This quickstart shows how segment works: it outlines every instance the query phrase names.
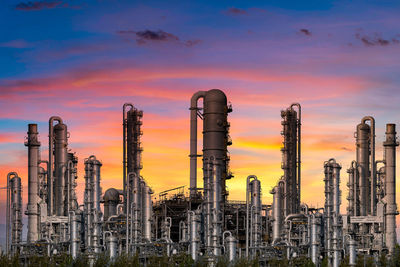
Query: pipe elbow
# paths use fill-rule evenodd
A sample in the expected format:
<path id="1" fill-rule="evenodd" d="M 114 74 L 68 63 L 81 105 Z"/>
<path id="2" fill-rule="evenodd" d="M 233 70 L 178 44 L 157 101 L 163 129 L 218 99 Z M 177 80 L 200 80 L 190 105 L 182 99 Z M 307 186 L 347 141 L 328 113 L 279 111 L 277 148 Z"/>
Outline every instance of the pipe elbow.
<path id="1" fill-rule="evenodd" d="M 51 118 L 50 116 L 49 123 L 50 124 L 51 124 L 55 121 L 56 121 L 60 124 L 63 124 L 63 121 L 61 117 L 57 116 L 52 116 Z"/>
<path id="2" fill-rule="evenodd" d="M 191 105 L 190 109 L 198 108 L 197 107 L 197 105 L 198 99 L 203 98 L 205 97 L 206 93 L 206 91 L 199 91 L 194 94 L 193 95 L 191 98 Z"/>
<path id="3" fill-rule="evenodd" d="M 124 103 L 123 106 L 123 110 L 125 113 L 126 107 L 131 107 L 132 110 L 134 107 L 132 103 Z"/>
<path id="4" fill-rule="evenodd" d="M 18 176 L 17 172 L 9 172 L 7 175 L 7 179 L 10 180 L 12 175 L 14 177 L 18 177 Z"/>
<path id="5" fill-rule="evenodd" d="M 250 181 L 250 179 L 257 180 L 258 180 L 257 176 L 255 175 L 250 175 L 247 177 L 247 181 Z"/>
<path id="6" fill-rule="evenodd" d="M 372 126 L 373 123 L 373 125 L 375 124 L 375 120 L 374 117 L 370 116 L 365 116 L 361 119 L 361 123 L 363 123 L 363 125 L 366 121 L 370 121 Z"/>

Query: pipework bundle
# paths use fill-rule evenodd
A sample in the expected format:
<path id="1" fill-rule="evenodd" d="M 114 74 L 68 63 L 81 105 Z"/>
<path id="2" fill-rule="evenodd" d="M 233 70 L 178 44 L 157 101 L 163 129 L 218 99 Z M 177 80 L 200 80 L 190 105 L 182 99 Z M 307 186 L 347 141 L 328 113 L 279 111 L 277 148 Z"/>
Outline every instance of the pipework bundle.
<path id="1" fill-rule="evenodd" d="M 243 184 L 247 188 L 242 201 L 230 200 L 227 180 L 234 178 L 230 168 L 230 154 L 227 148 L 232 144 L 228 114 L 233 110 L 225 94 L 219 89 L 195 92 L 190 101 L 190 161 L 189 194 L 185 195 L 184 186 L 160 192 L 157 202 L 153 197 L 154 192 L 141 174 L 143 146 L 141 140 L 142 134 L 143 112 L 130 103 L 124 104 L 122 110 L 123 129 L 122 137 L 123 159 L 121 188 L 109 188 L 103 193 L 101 185 L 102 176 L 101 172 L 102 162 L 92 154 L 84 160 L 84 194 L 83 203 L 79 204 L 76 194 L 78 174 L 78 158 L 69 148 L 69 133 L 66 125 L 60 117 L 54 116 L 49 119 L 49 152 L 46 161 L 41 158 L 37 124 L 29 124 L 25 145 L 28 149 L 28 201 L 25 213 L 28 219 L 26 240 L 22 235 L 22 181 L 16 172 L 10 172 L 7 177 L 7 255 L 17 255 L 27 264 L 31 255 L 44 255 L 51 256 L 67 253 L 75 259 L 81 255 L 87 256 L 92 265 L 99 255 L 106 253 L 111 260 L 122 255 L 137 255 L 141 264 L 145 266 L 150 257 L 167 255 L 186 254 L 195 261 L 205 262 L 210 266 L 215 266 L 223 257 L 232 264 L 241 258 L 256 260 L 263 266 L 270 266 L 275 259 L 286 259 L 289 263 L 300 257 L 307 257 L 318 267 L 325 260 L 331 266 L 338 267 L 344 260 L 351 266 L 355 266 L 358 255 L 372 256 L 376 260 L 382 255 L 392 256 L 396 245 L 396 217 L 397 213 L 395 183 L 397 134 L 394 124 L 386 124 L 386 139 L 383 143 L 384 153 L 382 160 L 375 160 L 375 119 L 369 116 L 363 118 L 356 128 L 356 160 L 352 161 L 347 170 L 349 191 L 347 212 L 343 214 L 340 210 L 341 205 L 340 174 L 342 167 L 333 157 L 322 163 L 325 200 L 324 207 L 313 207 L 301 202 L 301 106 L 296 102 L 281 112 L 282 136 L 282 176 L 270 192 L 273 196 L 273 202 L 269 204 L 262 203 L 262 180 L 251 173 Z M 202 122 L 202 152 L 198 153 L 198 122 Z M 197 182 L 199 164 L 202 169 L 202 186 Z"/>

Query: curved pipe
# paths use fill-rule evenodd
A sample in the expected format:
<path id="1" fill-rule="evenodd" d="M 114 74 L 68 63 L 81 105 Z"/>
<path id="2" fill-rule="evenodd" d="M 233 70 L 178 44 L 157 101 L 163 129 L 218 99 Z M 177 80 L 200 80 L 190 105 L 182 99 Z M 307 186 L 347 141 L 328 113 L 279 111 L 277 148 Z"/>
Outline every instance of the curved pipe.
<path id="1" fill-rule="evenodd" d="M 303 214 L 308 215 L 309 208 L 307 204 L 305 203 L 303 203 L 299 206 L 303 208 L 304 208 L 305 212 L 305 213 Z"/>
<path id="2" fill-rule="evenodd" d="M 222 235 L 223 239 L 223 245 L 225 242 L 225 235 L 228 234 L 230 235 L 228 236 L 232 236 L 232 233 L 229 231 L 224 231 Z"/>
<path id="3" fill-rule="evenodd" d="M 285 221 L 286 224 L 287 221 L 291 221 L 292 219 L 296 219 L 296 218 L 300 219 L 307 218 L 305 214 L 299 213 L 297 214 L 291 214 L 286 217 L 284 221 Z"/>
<path id="4" fill-rule="evenodd" d="M 183 231 L 185 231 L 186 225 L 184 221 L 180 221 L 179 224 L 179 241 L 180 243 L 188 241 L 186 239 L 186 232 L 184 236 Z M 185 238 L 182 237 L 185 236 Z"/>
<path id="5" fill-rule="evenodd" d="M 123 214 L 123 212 L 124 204 L 117 204 L 117 208 L 116 206 L 117 211 L 117 215 L 119 215 Z"/>
<path id="6" fill-rule="evenodd" d="M 336 160 L 333 158 L 332 158 L 328 160 L 328 163 L 331 164 L 336 163 Z"/>
<path id="7" fill-rule="evenodd" d="M 105 243 L 107 242 L 105 242 L 107 234 L 111 237 L 112 237 L 112 232 L 110 231 L 104 231 L 103 234 L 103 243 L 104 241 L 103 246 L 104 250 L 106 247 Z"/>
<path id="8" fill-rule="evenodd" d="M 354 168 L 352 169 L 357 168 L 357 161 L 353 160 L 351 163 L 351 168 Z"/>
<path id="9" fill-rule="evenodd" d="M 198 158 L 197 151 L 197 113 L 199 109 L 197 104 L 199 99 L 205 97 L 207 91 L 198 91 L 193 95 L 191 99 L 190 112 L 190 156 L 189 154 L 190 160 L 190 196 L 193 197 L 196 195 L 197 191 L 197 156 Z"/>
<path id="10" fill-rule="evenodd" d="M 58 121 L 58 124 L 63 124 L 63 120 L 58 116 L 51 116 L 49 120 L 49 150 L 48 154 L 49 158 L 48 163 L 48 175 L 47 179 L 48 191 L 48 215 L 52 215 L 53 213 L 53 208 L 54 200 L 53 195 L 54 197 L 53 188 L 53 149 L 54 129 L 53 131 L 54 126 L 53 125 L 54 121 Z"/>

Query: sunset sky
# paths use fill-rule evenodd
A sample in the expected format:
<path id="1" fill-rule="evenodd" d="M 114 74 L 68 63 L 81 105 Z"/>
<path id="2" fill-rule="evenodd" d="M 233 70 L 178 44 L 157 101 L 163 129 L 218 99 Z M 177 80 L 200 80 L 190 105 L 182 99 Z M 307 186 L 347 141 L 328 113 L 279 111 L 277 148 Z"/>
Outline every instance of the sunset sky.
<path id="1" fill-rule="evenodd" d="M 323 206 L 323 162 L 333 157 L 342 165 L 342 211 L 347 205 L 347 169 L 355 156 L 354 129 L 364 115 L 374 116 L 377 123 L 377 159 L 381 158 L 386 123 L 396 123 L 400 128 L 400 3 L 396 1 L 220 1 L 157 1 L 78 0 L 18 1 L 4 0 L 0 6 L 0 187 L 5 187 L 7 173 L 14 170 L 21 176 L 24 186 L 24 210 L 26 206 L 27 182 L 27 151 L 23 143 L 28 123 L 39 123 L 42 159 L 47 158 L 48 118 L 54 115 L 62 117 L 70 133 L 69 146 L 79 157 L 79 199 L 81 203 L 84 183 L 83 159 L 93 154 L 103 162 L 102 173 L 102 190 L 112 187 L 122 188 L 122 104 L 129 101 L 143 111 L 143 175 L 156 193 L 166 189 L 189 184 L 189 108 L 191 95 L 197 91 L 218 88 L 224 91 L 234 110 L 229 116 L 233 144 L 230 148 L 232 171 L 236 177 L 227 183 L 230 199 L 243 200 L 246 176 L 253 173 L 261 179 L 263 191 L 263 203 L 272 203 L 272 196 L 268 193 L 283 173 L 280 167 L 281 156 L 280 111 L 296 101 L 302 104 L 302 200 L 312 206 Z M 0 216 L 5 217 L 5 191 L 1 192 Z M 397 202 L 400 202 L 400 183 L 397 183 Z"/>

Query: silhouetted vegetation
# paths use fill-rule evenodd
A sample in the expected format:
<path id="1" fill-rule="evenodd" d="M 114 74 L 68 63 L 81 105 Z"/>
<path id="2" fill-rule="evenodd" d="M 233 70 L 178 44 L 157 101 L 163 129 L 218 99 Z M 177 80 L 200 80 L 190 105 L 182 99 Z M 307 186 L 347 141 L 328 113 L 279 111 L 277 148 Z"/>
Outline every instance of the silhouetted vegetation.
<path id="1" fill-rule="evenodd" d="M 191 259 L 190 255 L 183 254 L 174 255 L 169 257 L 165 256 L 151 256 L 144 262 L 136 255 L 129 256 L 124 254 L 111 261 L 106 254 L 99 254 L 93 261 L 93 267 L 118 267 L 122 266 L 131 267 L 147 266 L 152 267 L 207 267 L 207 263 L 206 259 L 201 257 L 196 262 Z M 85 255 L 81 255 L 73 261 L 72 256 L 65 254 L 60 254 L 52 257 L 42 256 L 33 256 L 28 259 L 22 259 L 17 255 L 8 257 L 3 254 L 0 257 L 0 267 L 18 267 L 22 266 L 35 267 L 88 267 L 90 259 Z M 400 267 L 400 246 L 396 245 L 395 251 L 390 259 L 383 253 L 376 261 L 372 256 L 364 255 L 358 255 L 356 265 L 362 267 Z M 289 260 L 285 259 L 270 259 L 267 264 L 268 266 L 281 267 L 291 266 L 296 267 L 311 267 L 315 266 L 309 258 L 305 257 L 300 257 Z M 217 261 L 216 267 L 260 267 L 259 259 L 249 259 L 241 258 L 230 264 L 226 257 L 220 257 Z M 348 261 L 348 256 L 341 261 L 340 267 L 345 267 L 349 266 Z M 322 261 L 321 266 L 327 266 L 328 262 L 326 258 Z"/>

